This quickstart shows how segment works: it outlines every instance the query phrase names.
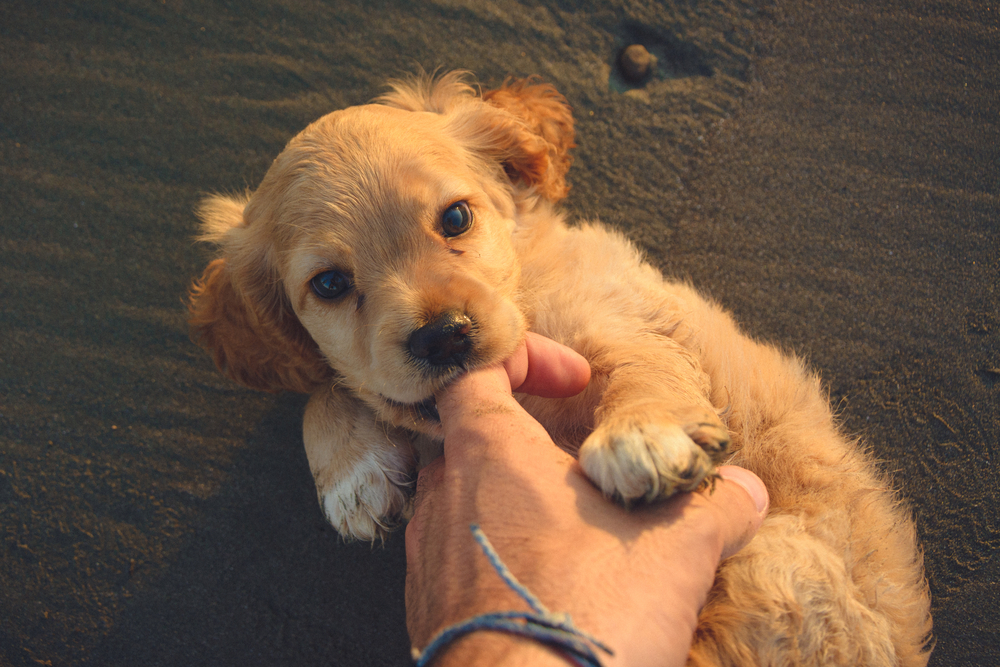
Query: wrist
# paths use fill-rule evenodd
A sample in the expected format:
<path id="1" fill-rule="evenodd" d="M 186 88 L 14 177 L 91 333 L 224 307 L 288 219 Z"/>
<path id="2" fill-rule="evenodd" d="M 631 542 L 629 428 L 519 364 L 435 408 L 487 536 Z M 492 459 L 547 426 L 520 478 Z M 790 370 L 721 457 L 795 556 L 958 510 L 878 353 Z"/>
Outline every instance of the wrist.
<path id="1" fill-rule="evenodd" d="M 564 667 L 577 664 L 560 651 L 535 640 L 495 631 L 480 630 L 455 640 L 432 662 L 430 667 Z"/>

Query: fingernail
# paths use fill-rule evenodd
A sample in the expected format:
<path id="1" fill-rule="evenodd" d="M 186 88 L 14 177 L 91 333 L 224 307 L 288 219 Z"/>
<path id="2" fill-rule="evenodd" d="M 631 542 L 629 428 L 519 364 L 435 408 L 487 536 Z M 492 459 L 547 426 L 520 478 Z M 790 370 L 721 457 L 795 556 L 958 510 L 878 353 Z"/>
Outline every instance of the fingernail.
<path id="1" fill-rule="evenodd" d="M 769 506 L 769 498 L 767 490 L 762 481 L 754 474 L 746 469 L 735 466 L 724 466 L 718 469 L 718 471 L 721 477 L 726 480 L 734 482 L 744 488 L 750 496 L 754 503 L 758 513 L 765 513 Z"/>

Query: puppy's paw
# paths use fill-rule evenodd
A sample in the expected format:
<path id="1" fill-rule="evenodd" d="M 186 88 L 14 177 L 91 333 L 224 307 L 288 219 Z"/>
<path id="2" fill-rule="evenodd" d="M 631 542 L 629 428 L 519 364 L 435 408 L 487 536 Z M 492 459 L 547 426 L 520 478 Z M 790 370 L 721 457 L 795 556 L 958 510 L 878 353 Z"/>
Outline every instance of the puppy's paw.
<path id="1" fill-rule="evenodd" d="M 376 469 L 367 469 L 346 477 L 325 489 L 319 490 L 320 502 L 326 518 L 342 537 L 349 540 L 353 539 L 367 541 L 384 540 L 390 531 L 406 522 L 412 513 L 411 497 L 413 485 L 404 475 L 397 475 Z"/>
<path id="2" fill-rule="evenodd" d="M 654 414 L 647 410 L 625 416 L 614 415 L 603 423 L 586 439 L 579 452 L 580 465 L 592 481 L 608 496 L 628 504 L 640 499 L 647 501 L 668 497 L 678 492 L 695 490 L 714 473 L 715 464 L 721 462 L 728 450 L 730 439 L 728 431 L 714 412 L 700 407 Z"/>

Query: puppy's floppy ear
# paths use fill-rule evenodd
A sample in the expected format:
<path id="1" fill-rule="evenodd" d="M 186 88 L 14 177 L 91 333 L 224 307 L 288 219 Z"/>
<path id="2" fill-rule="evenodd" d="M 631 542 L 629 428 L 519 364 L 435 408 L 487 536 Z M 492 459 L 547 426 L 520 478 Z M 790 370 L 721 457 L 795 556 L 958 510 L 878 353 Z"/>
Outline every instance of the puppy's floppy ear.
<path id="1" fill-rule="evenodd" d="M 515 181 L 520 180 L 535 187 L 540 194 L 551 201 L 559 201 L 568 194 L 569 186 L 564 180 L 572 161 L 569 151 L 574 147 L 575 131 L 572 113 L 567 101 L 552 85 L 539 83 L 535 76 L 523 80 L 507 79 L 499 89 L 484 92 L 481 98 L 489 104 L 504 110 L 518 119 L 531 137 L 522 137 L 521 144 L 522 152 L 513 154 L 504 164 L 508 174 Z"/>
<path id="2" fill-rule="evenodd" d="M 322 358 L 315 344 L 294 315 L 279 282 L 269 268 L 266 255 L 244 224 L 244 209 L 248 199 L 213 196 L 203 202 L 198 212 L 203 222 L 202 239 L 222 244 L 224 256 L 211 262 L 200 279 L 193 283 L 189 295 L 189 322 L 193 339 L 212 353 L 215 363 L 226 376 L 249 387 L 269 391 L 285 390 L 306 393 L 316 390 L 332 377 L 332 371 Z"/>
<path id="3" fill-rule="evenodd" d="M 565 98 L 551 85 L 539 83 L 535 77 L 520 80 L 508 79 L 499 89 L 484 92 L 480 98 L 470 82 L 472 76 L 466 71 L 453 71 L 436 76 L 418 75 L 405 80 L 390 82 L 391 92 L 376 99 L 378 103 L 414 112 L 425 111 L 449 116 L 452 131 L 474 150 L 480 151 L 501 162 L 512 183 L 532 188 L 540 195 L 554 202 L 563 199 L 570 191 L 565 179 L 572 160 L 569 151 L 575 144 L 574 123 L 571 110 Z"/>

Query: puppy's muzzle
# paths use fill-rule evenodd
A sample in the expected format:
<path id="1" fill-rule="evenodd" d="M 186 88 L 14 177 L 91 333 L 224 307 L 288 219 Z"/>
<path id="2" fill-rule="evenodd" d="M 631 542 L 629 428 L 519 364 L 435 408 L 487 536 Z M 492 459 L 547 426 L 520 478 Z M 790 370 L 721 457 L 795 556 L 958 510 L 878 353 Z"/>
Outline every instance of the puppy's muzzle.
<path id="1" fill-rule="evenodd" d="M 471 333 L 473 328 L 472 320 L 464 313 L 457 311 L 451 311 L 442 314 L 412 333 L 409 339 L 409 349 L 414 358 L 435 366 L 462 366 L 472 347 Z"/>

